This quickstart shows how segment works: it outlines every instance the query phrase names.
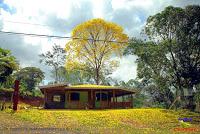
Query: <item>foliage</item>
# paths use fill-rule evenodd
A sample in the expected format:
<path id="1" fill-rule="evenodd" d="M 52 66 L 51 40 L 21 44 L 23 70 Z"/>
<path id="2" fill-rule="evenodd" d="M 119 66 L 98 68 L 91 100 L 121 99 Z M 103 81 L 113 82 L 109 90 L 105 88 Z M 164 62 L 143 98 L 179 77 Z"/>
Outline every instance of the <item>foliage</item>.
<path id="1" fill-rule="evenodd" d="M 17 79 L 20 80 L 22 89 L 30 91 L 33 91 L 35 89 L 36 85 L 40 83 L 44 78 L 44 74 L 39 68 L 33 67 L 24 67 L 26 68 L 22 68 L 20 71 L 16 72 L 15 76 L 16 76 Z"/>
<path id="2" fill-rule="evenodd" d="M 62 66 L 61 66 L 57 68 L 59 69 L 57 71 L 58 77 L 58 81 L 61 82 L 67 82 L 72 84 L 76 84 L 89 83 L 93 83 L 91 82 L 90 81 L 91 77 L 90 74 L 83 72 L 82 72 L 78 70 L 66 70 L 66 68 Z M 55 70 L 52 71 L 53 76 L 55 76 Z"/>
<path id="3" fill-rule="evenodd" d="M 68 82 L 67 79 L 67 71 L 63 66 L 59 66 L 57 70 L 58 71 L 53 70 L 51 71 L 52 75 L 52 78 L 57 75 L 57 78 L 58 82 Z M 57 73 L 57 74 L 56 75 L 56 73 Z"/>
<path id="4" fill-rule="evenodd" d="M 14 71 L 18 69 L 18 64 L 15 57 L 10 54 L 12 53 L 8 50 L 0 48 L 0 84 L 1 84 L 7 81 L 7 79 L 11 78 L 9 77 L 13 72 Z"/>
<path id="5" fill-rule="evenodd" d="M 177 88 L 182 93 L 181 97 L 183 97 L 183 87 L 187 87 L 190 91 L 194 85 L 198 84 L 200 81 L 199 73 L 200 75 L 200 61 L 199 63 L 200 55 L 200 49 L 199 44 L 200 40 L 198 36 L 200 32 L 200 21 L 199 16 L 200 10 L 200 6 L 194 6 L 188 6 L 184 9 L 171 7 L 167 7 L 164 11 L 148 18 L 146 28 L 145 27 L 146 32 L 149 37 L 159 38 L 161 41 L 163 46 L 167 51 L 165 57 L 169 59 L 167 63 L 169 64 L 170 71 L 167 72 L 172 74 L 172 81 Z"/>
<path id="6" fill-rule="evenodd" d="M 63 77 L 59 75 L 63 75 L 58 71 L 60 71 L 59 69 L 64 65 L 66 54 L 65 50 L 60 46 L 55 44 L 53 47 L 52 53 L 51 51 L 46 51 L 48 52 L 39 55 L 40 57 L 40 63 L 43 63 L 48 66 L 53 67 L 54 71 L 53 69 L 53 74 L 55 74 L 54 79 L 55 77 L 55 82 L 61 82 L 60 80 L 62 79 L 59 79 Z"/>
<path id="7" fill-rule="evenodd" d="M 144 31 L 148 37 L 148 41 L 144 41 L 135 39 L 131 40 L 131 42 L 128 48 L 125 52 L 125 54 L 134 54 L 138 56 L 137 63 L 138 61 L 138 77 L 147 84 L 145 86 L 154 86 L 154 89 L 158 91 L 161 96 L 160 98 L 165 98 L 164 101 L 169 105 L 175 97 L 181 96 L 181 100 L 182 106 L 185 106 L 186 100 L 184 97 L 184 87 L 188 90 L 190 96 L 193 89 L 192 88 L 200 82 L 200 61 L 199 63 L 200 55 L 200 46 L 198 45 L 200 41 L 199 34 L 200 30 L 200 20 L 199 18 L 200 6 L 188 6 L 184 9 L 177 7 L 168 6 L 164 11 L 155 15 L 149 17 L 146 24 Z M 175 90 L 175 96 L 172 94 Z"/>
<path id="8" fill-rule="evenodd" d="M 144 107 L 149 105 L 145 104 L 147 103 L 147 96 L 143 94 L 139 93 L 140 94 L 136 94 L 133 98 L 133 107 L 138 108 Z"/>
<path id="9" fill-rule="evenodd" d="M 40 90 L 36 90 L 30 91 L 24 90 L 24 88 L 21 89 L 20 87 L 20 96 L 25 97 L 27 96 L 32 97 L 43 97 L 43 95 Z"/>
<path id="10" fill-rule="evenodd" d="M 75 69 L 73 70 L 68 70 L 67 73 L 66 78 L 67 82 L 71 83 L 72 84 L 76 84 L 89 83 L 93 83 L 89 80 L 91 80 L 91 74 L 86 73 L 88 72 L 83 72 L 79 70 Z"/>
<path id="11" fill-rule="evenodd" d="M 42 110 L 30 109 L 28 110 L 21 110 L 13 114 L 13 116 L 26 121 L 30 121 L 43 127 L 50 128 L 50 127 L 55 128 L 64 128 L 71 132 L 82 133 L 125 133 L 129 134 L 135 133 L 133 134 L 150 133 L 157 133 L 161 134 L 166 133 L 180 133 L 173 130 L 176 128 L 182 128 L 182 124 L 177 120 L 180 118 L 190 117 L 194 120 L 198 119 L 199 114 L 191 112 L 185 111 L 177 111 L 161 109 L 135 109 L 101 110 Z M 193 122 L 187 127 L 200 128 L 199 124 L 193 124 Z"/>
<path id="12" fill-rule="evenodd" d="M 126 34 L 123 33 L 123 28 L 113 23 L 104 21 L 103 19 L 92 19 L 77 26 L 73 29 L 72 34 L 73 39 L 69 42 L 66 45 L 67 57 L 66 66 L 67 70 L 73 70 L 75 69 L 80 70 L 84 72 L 87 72 L 88 75 L 92 76 L 96 84 L 100 84 L 101 77 L 102 77 L 106 74 L 110 73 L 117 65 L 117 61 L 110 60 L 111 56 L 116 55 L 121 55 L 123 49 L 125 48 L 126 44 L 122 42 L 126 42 L 128 38 Z"/>
<path id="13" fill-rule="evenodd" d="M 12 74 L 6 77 L 6 81 L 1 84 L 3 86 L 1 87 L 8 88 L 13 88 L 14 83 L 15 79 L 15 76 Z"/>

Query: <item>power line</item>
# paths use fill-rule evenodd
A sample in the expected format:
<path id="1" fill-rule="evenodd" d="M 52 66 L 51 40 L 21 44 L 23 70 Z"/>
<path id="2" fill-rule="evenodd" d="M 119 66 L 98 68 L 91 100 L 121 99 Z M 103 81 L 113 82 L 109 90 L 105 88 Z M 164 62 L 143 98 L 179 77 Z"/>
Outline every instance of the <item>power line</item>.
<path id="1" fill-rule="evenodd" d="M 123 42 L 115 41 L 107 40 L 103 40 L 99 39 L 97 40 L 86 38 L 73 37 L 67 36 L 60 36 L 52 35 L 38 34 L 27 33 L 17 32 L 12 32 L 0 31 L 0 33 L 10 35 L 14 35 L 27 36 L 36 37 L 47 38 L 51 38 L 66 39 L 75 39 L 84 40 L 99 41 L 108 42 L 123 43 L 129 43 L 127 42 Z"/>
<path id="2" fill-rule="evenodd" d="M 45 27 L 52 27 L 47 25 L 42 24 L 32 23 L 18 21 L 4 20 L 3 20 L 3 21 L 11 23 L 23 24 L 30 25 L 40 26 Z"/>

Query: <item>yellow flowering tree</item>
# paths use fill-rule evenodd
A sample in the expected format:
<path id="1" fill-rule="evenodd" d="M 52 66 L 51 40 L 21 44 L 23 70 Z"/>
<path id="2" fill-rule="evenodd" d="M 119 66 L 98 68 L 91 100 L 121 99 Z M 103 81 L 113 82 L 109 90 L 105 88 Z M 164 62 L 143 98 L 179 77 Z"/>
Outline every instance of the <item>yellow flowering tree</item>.
<path id="1" fill-rule="evenodd" d="M 89 73 L 92 74 L 94 80 L 96 84 L 100 84 L 100 76 L 103 70 L 109 66 L 112 68 L 117 65 L 115 61 L 111 60 L 111 56 L 116 55 L 116 56 L 120 56 L 122 54 L 123 50 L 126 46 L 128 38 L 128 36 L 127 35 L 123 33 L 123 28 L 120 26 L 114 23 L 105 21 L 106 20 L 100 19 L 92 19 L 77 26 L 73 29 L 72 34 L 72 40 L 67 43 L 66 46 L 67 55 L 66 66 L 67 70 L 79 69 Z"/>

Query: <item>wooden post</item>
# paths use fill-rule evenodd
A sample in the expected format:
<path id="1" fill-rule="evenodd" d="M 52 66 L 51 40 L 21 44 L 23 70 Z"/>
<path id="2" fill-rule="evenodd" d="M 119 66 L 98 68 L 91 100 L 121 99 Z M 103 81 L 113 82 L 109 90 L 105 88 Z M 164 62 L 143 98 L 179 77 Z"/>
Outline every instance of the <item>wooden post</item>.
<path id="1" fill-rule="evenodd" d="M 68 91 L 66 91 L 65 94 L 65 108 L 67 108 L 67 107 L 68 103 L 67 105 L 68 101 Z"/>
<path id="2" fill-rule="evenodd" d="M 13 110 L 16 111 L 17 109 L 18 102 L 19 92 L 19 80 L 15 80 L 14 90 L 13 99 Z"/>
<path id="3" fill-rule="evenodd" d="M 69 109 L 71 106 L 70 102 L 71 100 L 71 94 L 72 93 L 68 92 L 68 99 Z"/>
<path id="4" fill-rule="evenodd" d="M 91 101 L 90 102 L 91 108 L 95 108 L 92 106 L 94 106 L 93 101 L 94 103 L 93 92 L 91 89 Z"/>
<path id="5" fill-rule="evenodd" d="M 131 93 L 131 108 L 133 108 L 133 95 Z"/>
<path id="6" fill-rule="evenodd" d="M 122 97 L 122 102 L 123 108 L 125 108 L 124 103 L 124 94 Z"/>
<path id="7" fill-rule="evenodd" d="M 115 90 L 113 88 L 112 92 L 113 90 L 113 99 L 114 109 L 115 107 Z"/>
<path id="8" fill-rule="evenodd" d="M 87 90 L 88 96 L 88 101 L 86 105 L 86 106 L 89 110 L 91 103 L 91 90 L 89 90 L 88 92 Z"/>
<path id="9" fill-rule="evenodd" d="M 100 108 L 102 108 L 102 92 L 100 88 Z"/>
<path id="10" fill-rule="evenodd" d="M 93 108 L 97 108 L 95 107 L 96 105 L 95 106 L 96 100 L 96 91 L 93 91 L 93 103 L 92 101 L 93 105 Z"/>
<path id="11" fill-rule="evenodd" d="M 109 108 L 109 90 L 107 93 L 107 108 Z"/>
<path id="12" fill-rule="evenodd" d="M 44 108 L 47 108 L 46 104 L 47 100 L 47 96 L 46 89 L 44 89 Z"/>

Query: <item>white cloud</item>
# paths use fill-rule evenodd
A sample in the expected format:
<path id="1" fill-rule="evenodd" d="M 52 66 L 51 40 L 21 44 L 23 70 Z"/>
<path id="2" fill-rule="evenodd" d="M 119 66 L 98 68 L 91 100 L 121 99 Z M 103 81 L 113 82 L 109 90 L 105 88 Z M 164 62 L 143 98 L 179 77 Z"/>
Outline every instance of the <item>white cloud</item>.
<path id="1" fill-rule="evenodd" d="M 93 18 L 103 18 L 109 21 L 112 21 L 124 27 L 126 33 L 130 36 L 140 37 L 140 32 L 145 23 L 146 20 L 149 15 L 152 15 L 164 9 L 165 7 L 170 5 L 183 7 L 189 4 L 200 4 L 199 0 L 155 0 L 60 0 L 56 1 L 46 0 L 4 0 L 3 2 L 9 7 L 17 10 L 11 14 L 6 10 L 2 9 L 0 17 L 1 24 L 0 28 L 5 31 L 22 32 L 28 33 L 43 34 L 53 35 L 70 36 L 71 30 L 78 24 Z M 38 64 L 38 54 L 50 50 L 54 43 L 58 44 L 64 47 L 67 41 L 62 39 L 56 39 L 33 37 L 14 36 L 3 35 L 1 34 L 0 36 L 2 40 L 0 45 L 12 50 L 15 55 L 20 59 L 20 63 L 24 66 L 39 66 L 44 69 L 47 70 L 45 66 Z M 134 63 L 135 57 L 130 56 L 126 56 L 121 59 L 120 67 L 114 72 L 112 76 L 118 79 L 127 81 L 132 78 L 136 78 L 136 64 Z M 35 24 L 49 25 L 47 26 L 43 26 L 26 24 L 12 23 L 7 21 L 23 22 Z"/>
<path id="2" fill-rule="evenodd" d="M 136 58 L 136 56 L 128 55 L 126 56 L 125 56 L 120 59 L 118 60 L 120 60 L 120 64 L 116 71 L 111 75 L 111 77 L 118 80 L 122 80 L 126 82 L 131 79 L 135 79 L 137 75 L 137 71 L 136 70 L 137 66 L 135 62 Z"/>

